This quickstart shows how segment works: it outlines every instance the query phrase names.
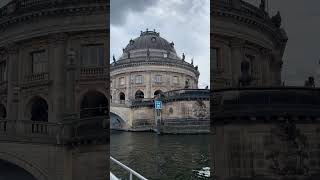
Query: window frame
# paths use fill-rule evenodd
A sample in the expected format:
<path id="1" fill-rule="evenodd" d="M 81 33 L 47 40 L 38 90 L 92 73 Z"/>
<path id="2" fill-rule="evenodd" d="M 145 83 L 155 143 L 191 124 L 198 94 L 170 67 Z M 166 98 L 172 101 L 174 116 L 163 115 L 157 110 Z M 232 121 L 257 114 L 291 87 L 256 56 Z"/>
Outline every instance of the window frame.
<path id="1" fill-rule="evenodd" d="M 37 74 L 46 73 L 48 72 L 48 67 L 49 61 L 47 51 L 44 49 L 40 49 L 42 50 L 38 50 L 30 52 L 31 60 L 30 68 L 31 72 L 29 73 L 33 74 Z"/>
<path id="2" fill-rule="evenodd" d="M 144 80 L 143 75 L 136 75 L 135 78 L 135 83 L 138 84 L 143 84 L 144 82 Z"/>
<path id="3" fill-rule="evenodd" d="M 104 55 L 105 57 L 104 44 L 102 43 L 98 43 L 94 44 L 85 44 L 81 45 L 80 62 L 81 66 L 104 66 L 105 64 L 105 60 Z M 95 58 L 92 57 L 94 56 Z"/>

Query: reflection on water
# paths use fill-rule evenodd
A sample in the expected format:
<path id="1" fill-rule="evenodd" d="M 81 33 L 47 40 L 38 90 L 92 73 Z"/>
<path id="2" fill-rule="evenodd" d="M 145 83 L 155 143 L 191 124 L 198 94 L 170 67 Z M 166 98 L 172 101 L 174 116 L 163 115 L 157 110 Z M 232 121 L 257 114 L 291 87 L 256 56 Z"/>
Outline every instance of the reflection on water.
<path id="1" fill-rule="evenodd" d="M 149 132 L 126 132 L 112 131 L 110 136 L 111 140 L 110 151 L 111 156 L 133 169 L 147 178 L 156 180 L 165 179 L 175 179 L 179 180 L 198 179 L 208 179 L 208 167 L 210 167 L 209 154 L 209 135 L 159 135 Z M 116 165 L 113 162 L 110 167 L 112 172 L 123 179 L 128 179 L 129 175 Z"/>

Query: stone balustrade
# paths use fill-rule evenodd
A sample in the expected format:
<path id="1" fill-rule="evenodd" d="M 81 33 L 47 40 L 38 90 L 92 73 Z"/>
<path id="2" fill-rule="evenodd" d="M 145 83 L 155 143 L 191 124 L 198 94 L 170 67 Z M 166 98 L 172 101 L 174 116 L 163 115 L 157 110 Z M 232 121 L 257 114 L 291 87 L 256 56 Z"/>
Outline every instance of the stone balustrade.
<path id="1" fill-rule="evenodd" d="M 91 67 L 80 67 L 80 79 L 96 78 L 100 78 L 105 79 L 109 76 L 109 71 L 108 67 L 104 66 L 95 66 Z"/>
<path id="2" fill-rule="evenodd" d="M 49 79 L 49 74 L 48 72 L 44 72 L 42 73 L 38 73 L 25 76 L 25 81 L 28 82 L 43 81 L 48 81 Z"/>
<path id="3" fill-rule="evenodd" d="M 0 119 L 0 140 L 11 140 L 13 139 L 21 141 L 34 142 L 43 142 L 57 144 L 64 144 L 75 140 L 73 139 L 81 140 L 85 137 L 87 139 L 93 137 L 102 137 L 103 133 L 107 134 L 108 131 L 103 128 L 107 121 L 108 117 L 91 117 L 89 118 L 81 119 L 63 122 L 64 123 L 42 122 L 27 120 L 12 120 Z"/>
<path id="4" fill-rule="evenodd" d="M 163 94 L 163 98 L 165 102 L 168 102 L 178 100 L 194 100 L 196 99 L 209 100 L 210 94 L 210 90 L 208 89 L 181 89 L 179 90 L 175 90 L 166 92 Z"/>
<path id="5" fill-rule="evenodd" d="M 214 93 L 214 101 L 213 116 L 215 120 L 231 118 L 238 122 L 238 118 L 253 117 L 258 116 L 262 120 L 272 120 L 276 117 L 289 115 L 297 118 L 306 123 L 307 116 L 312 121 L 320 117 L 320 98 L 319 89 L 313 88 L 289 87 L 262 87 L 260 88 L 247 88 L 215 90 Z"/>

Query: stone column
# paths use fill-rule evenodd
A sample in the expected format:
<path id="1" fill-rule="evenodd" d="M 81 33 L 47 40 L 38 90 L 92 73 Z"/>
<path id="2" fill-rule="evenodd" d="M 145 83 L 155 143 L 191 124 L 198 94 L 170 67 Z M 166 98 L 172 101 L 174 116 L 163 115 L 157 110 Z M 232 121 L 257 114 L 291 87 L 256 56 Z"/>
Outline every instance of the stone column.
<path id="1" fill-rule="evenodd" d="M 76 113 L 75 98 L 75 89 L 76 69 L 76 53 L 74 49 L 73 48 L 69 48 L 67 51 L 67 60 L 65 64 L 65 68 L 66 78 L 64 83 L 65 85 L 65 112 L 67 116 L 72 115 Z"/>
<path id="2" fill-rule="evenodd" d="M 19 104 L 19 99 L 20 87 L 18 87 L 19 75 L 18 62 L 19 64 L 18 57 L 19 50 L 18 52 L 18 46 L 15 44 L 11 44 L 6 47 L 7 49 L 8 54 L 7 67 L 8 83 L 8 87 L 7 92 L 8 90 L 7 103 L 7 118 L 10 120 L 18 120 Z"/>
<path id="3" fill-rule="evenodd" d="M 52 83 L 52 85 L 49 90 L 49 100 L 51 103 L 51 108 L 49 111 L 49 122 L 57 122 L 62 120 L 65 107 L 64 95 L 65 85 L 64 79 L 65 75 L 64 68 L 64 64 L 66 61 L 66 45 L 67 35 L 63 33 L 58 33 L 60 34 L 55 34 L 49 37 L 49 51 L 48 55 L 49 61 L 49 78 Z"/>
<path id="4" fill-rule="evenodd" d="M 231 66 L 232 72 L 232 86 L 238 86 L 238 81 L 240 77 L 241 73 L 241 62 L 243 59 L 243 49 L 244 41 L 239 39 L 234 39 L 230 41 L 231 51 L 231 62 L 232 68 Z"/>
<path id="5" fill-rule="evenodd" d="M 260 64 L 261 70 L 261 84 L 264 85 L 269 85 L 268 78 L 269 80 L 269 50 L 268 50 L 264 48 L 264 49 L 261 50 L 261 66 Z"/>

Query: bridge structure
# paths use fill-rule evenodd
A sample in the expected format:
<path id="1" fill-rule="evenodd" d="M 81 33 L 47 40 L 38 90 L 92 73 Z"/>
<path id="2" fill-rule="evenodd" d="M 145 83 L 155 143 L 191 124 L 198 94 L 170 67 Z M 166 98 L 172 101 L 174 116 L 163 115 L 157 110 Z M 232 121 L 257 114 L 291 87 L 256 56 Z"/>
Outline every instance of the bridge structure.
<path id="1" fill-rule="evenodd" d="M 111 103 L 110 110 L 111 113 L 110 118 L 110 129 L 132 131 L 152 131 L 156 129 L 156 113 L 154 103 L 156 99 L 163 102 L 163 106 L 161 112 L 161 133 L 208 133 L 210 130 L 209 106 L 210 90 L 206 89 L 181 89 L 179 90 L 174 90 L 166 92 L 159 96 L 154 98 L 133 99 L 126 103 L 121 104 L 115 103 Z"/>

